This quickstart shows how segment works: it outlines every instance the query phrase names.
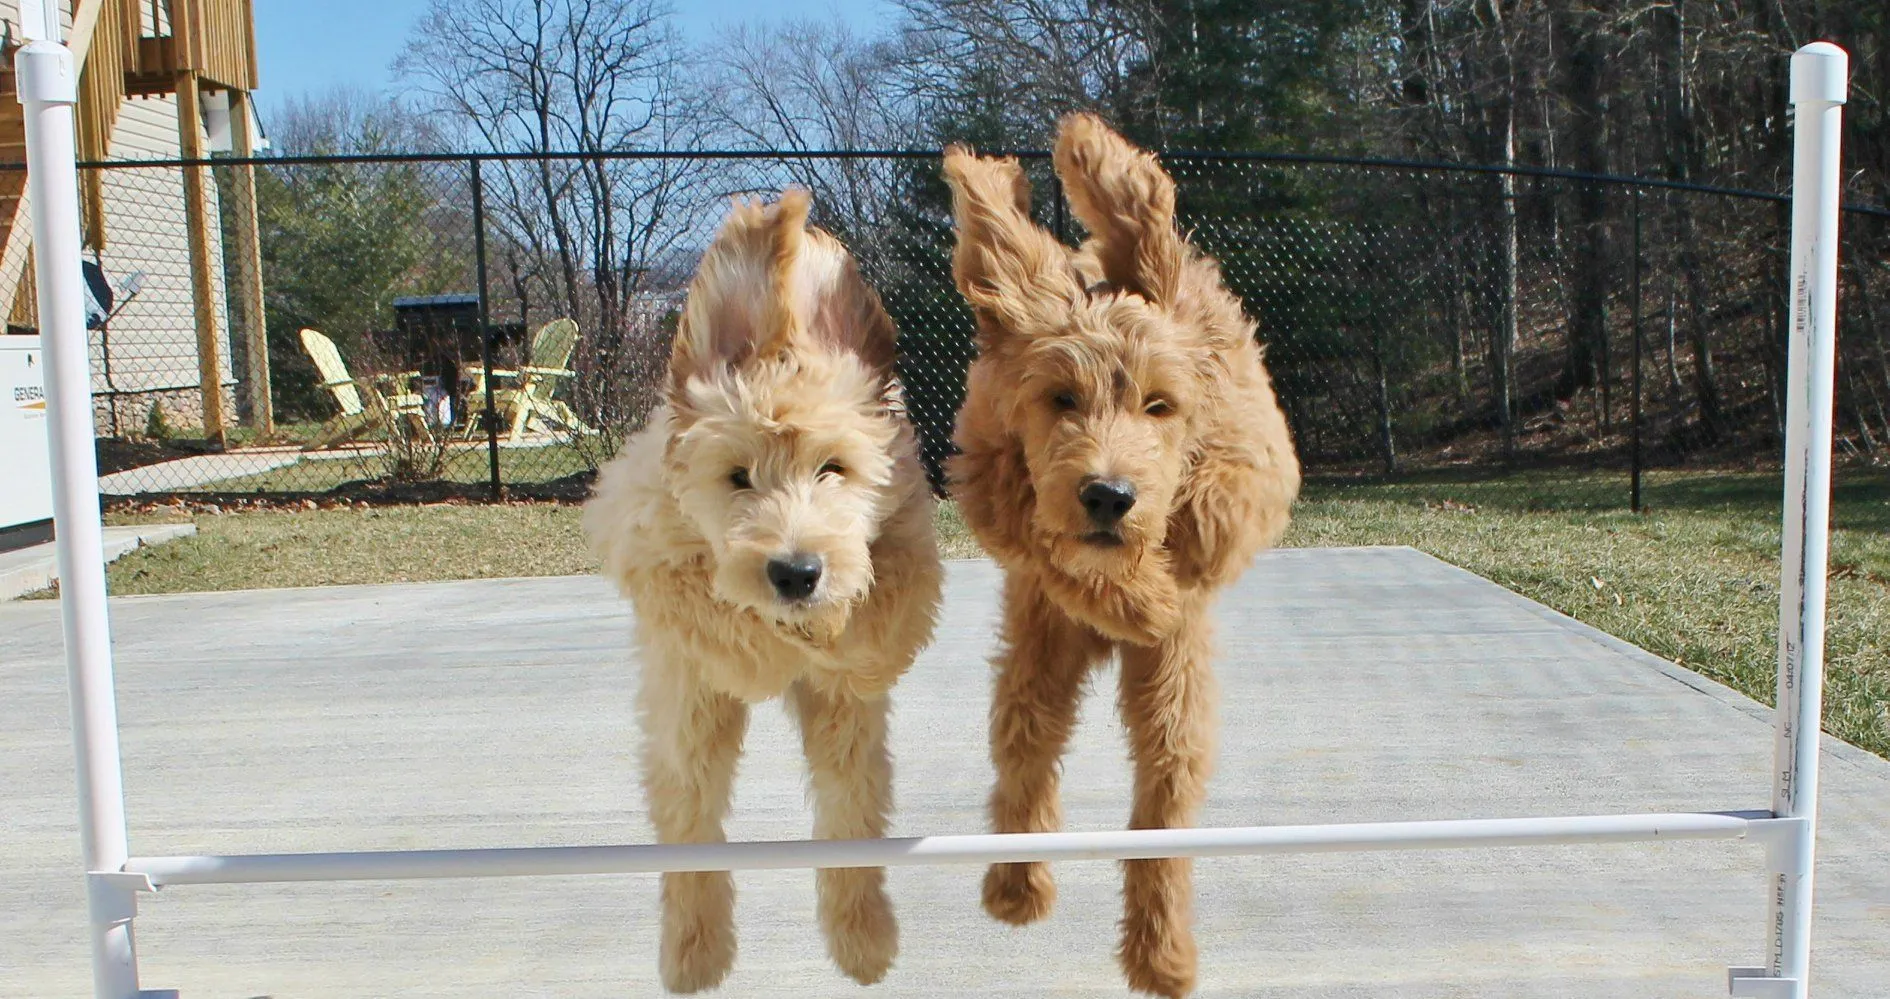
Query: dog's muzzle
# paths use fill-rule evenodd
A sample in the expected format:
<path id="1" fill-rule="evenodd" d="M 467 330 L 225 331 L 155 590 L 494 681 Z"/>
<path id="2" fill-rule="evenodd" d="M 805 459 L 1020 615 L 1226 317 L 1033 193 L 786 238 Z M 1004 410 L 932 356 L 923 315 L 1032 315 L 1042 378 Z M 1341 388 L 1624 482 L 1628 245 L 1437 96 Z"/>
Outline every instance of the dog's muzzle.
<path id="1" fill-rule="evenodd" d="M 776 593 L 782 600 L 792 602 L 805 601 L 813 594 L 821 578 L 823 567 L 821 560 L 817 557 L 803 553 L 796 553 L 788 556 L 772 559 L 767 564 L 766 571 L 768 578 Z"/>
<path id="2" fill-rule="evenodd" d="M 1123 478 L 1097 478 L 1087 482 L 1079 489 L 1078 497 L 1097 533 L 1113 537 L 1120 522 L 1136 503 L 1136 489 L 1132 483 Z"/>

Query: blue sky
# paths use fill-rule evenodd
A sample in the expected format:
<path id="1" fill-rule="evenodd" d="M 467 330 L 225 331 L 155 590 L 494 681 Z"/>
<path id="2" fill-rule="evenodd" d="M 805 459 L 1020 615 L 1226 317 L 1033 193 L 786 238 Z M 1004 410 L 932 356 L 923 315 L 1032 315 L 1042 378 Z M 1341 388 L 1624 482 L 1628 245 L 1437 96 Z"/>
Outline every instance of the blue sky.
<path id="1" fill-rule="evenodd" d="M 387 89 L 395 85 L 388 68 L 403 44 L 407 31 L 427 5 L 425 0 L 262 0 L 254 5 L 261 84 L 256 96 L 260 111 L 266 116 L 286 97 L 324 89 L 337 83 L 373 89 Z M 881 21 L 892 15 L 881 0 L 675 0 L 677 23 L 692 41 L 710 40 L 719 25 L 754 20 L 840 16 L 862 34 L 875 34 Z"/>

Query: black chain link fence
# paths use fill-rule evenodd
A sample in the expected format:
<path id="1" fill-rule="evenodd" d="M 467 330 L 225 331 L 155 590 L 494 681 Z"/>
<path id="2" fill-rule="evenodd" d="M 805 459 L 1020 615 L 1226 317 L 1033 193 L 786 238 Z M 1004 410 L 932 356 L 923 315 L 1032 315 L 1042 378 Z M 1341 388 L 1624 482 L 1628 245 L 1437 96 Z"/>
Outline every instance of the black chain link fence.
<path id="1" fill-rule="evenodd" d="M 815 192 L 817 221 L 848 241 L 899 324 L 909 401 L 934 473 L 945 455 L 970 351 L 970 317 L 949 280 L 950 210 L 935 154 L 765 154 L 345 158 L 90 165 L 83 170 L 103 230 L 87 263 L 98 304 L 92 342 L 106 494 L 346 495 L 409 487 L 434 493 L 582 495 L 587 476 L 647 415 L 655 401 L 683 289 L 730 196 L 802 184 Z M 1642 469 L 1775 469 L 1785 402 L 1787 203 L 1773 195 L 1535 171 L 1264 156 L 1172 155 L 1165 159 L 1179 184 L 1182 221 L 1256 319 L 1313 488 L 1469 482 L 1513 485 L 1523 506 L 1621 509 L 1641 504 Z M 1862 208 L 1845 213 L 1837 450 L 1843 461 L 1878 464 L 1890 450 L 1890 212 Z M 1072 243 L 1080 237 L 1042 154 L 1025 154 L 1039 220 Z M 203 253 L 193 255 L 183 189 L 195 181 L 207 190 Z M 30 308 L 16 295 L 11 324 L 31 328 Z"/>

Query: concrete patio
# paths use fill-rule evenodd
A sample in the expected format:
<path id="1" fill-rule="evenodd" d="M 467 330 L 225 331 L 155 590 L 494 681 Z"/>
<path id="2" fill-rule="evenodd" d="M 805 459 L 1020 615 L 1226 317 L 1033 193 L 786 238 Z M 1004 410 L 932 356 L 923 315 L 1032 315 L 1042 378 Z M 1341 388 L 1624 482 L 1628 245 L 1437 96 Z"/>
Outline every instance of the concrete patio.
<path id="1" fill-rule="evenodd" d="M 132 849 L 143 854 L 647 842 L 637 783 L 626 608 L 599 579 L 553 578 L 130 598 L 113 602 Z M 1745 698 L 1410 549 L 1287 551 L 1267 555 L 1221 606 L 1221 756 L 1204 825 L 1763 808 L 1769 795 L 1770 712 Z M 1761 849 L 1738 843 L 1668 843 L 1543 849 L 1219 859 L 1197 864 L 1202 997 L 1718 997 L 1726 965 L 1759 962 L 1764 903 Z M 655 996 L 655 878 L 620 877 L 172 888 L 143 902 L 137 928 L 146 988 L 181 988 L 183 997 Z M 741 954 L 722 996 L 1124 996 L 1112 953 L 1118 872 L 1112 863 L 1059 864 L 1059 908 L 1048 922 L 1022 931 L 998 926 L 979 912 L 976 867 L 895 868 L 889 879 L 902 922 L 902 957 L 885 984 L 861 990 L 829 966 L 815 926 L 811 875 L 803 871 L 738 874 Z M 0 994 L 45 997 L 89 995 L 83 901 L 56 605 L 0 605 L 0 984 Z M 998 572 L 986 562 L 954 563 L 939 637 L 896 692 L 897 835 L 978 831 L 989 777 L 983 732 Z M 1880 997 L 1890 977 L 1890 762 L 1826 739 L 1813 991 L 1823 999 Z M 797 741 L 779 708 L 755 711 L 729 831 L 733 839 L 800 838 L 808 828 Z M 1091 696 L 1065 774 L 1068 827 L 1118 828 L 1128 812 L 1128 778 L 1109 677 Z"/>

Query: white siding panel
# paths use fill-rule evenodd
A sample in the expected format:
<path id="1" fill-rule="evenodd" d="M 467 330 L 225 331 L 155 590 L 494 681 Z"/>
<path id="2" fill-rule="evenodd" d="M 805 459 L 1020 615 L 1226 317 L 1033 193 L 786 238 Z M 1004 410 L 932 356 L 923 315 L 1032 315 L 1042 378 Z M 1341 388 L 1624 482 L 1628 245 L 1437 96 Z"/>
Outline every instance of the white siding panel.
<path id="1" fill-rule="evenodd" d="M 20 24 L 20 0 L 0 0 L 0 18 L 4 18 L 15 29 L 16 35 Z M 73 6 L 73 0 L 62 0 L 61 7 L 61 21 L 62 31 L 69 31 L 71 24 L 71 14 Z"/>
<path id="2" fill-rule="evenodd" d="M 144 272 L 142 291 L 110 322 L 110 383 L 102 364 L 95 379 L 99 390 L 140 391 L 197 386 L 197 354 L 182 170 L 174 167 L 114 168 L 104 171 L 107 247 L 100 260 L 108 281 L 116 285 L 132 272 Z M 113 160 L 163 159 L 178 157 L 177 106 L 174 97 L 131 99 L 122 108 L 111 146 Z M 217 192 L 212 178 L 205 175 L 206 199 L 212 218 L 212 264 L 214 307 L 222 349 L 222 382 L 232 384 L 229 318 L 224 283 Z"/>

